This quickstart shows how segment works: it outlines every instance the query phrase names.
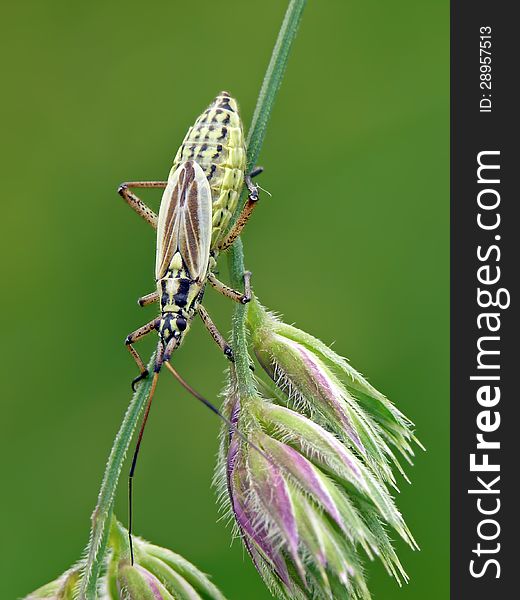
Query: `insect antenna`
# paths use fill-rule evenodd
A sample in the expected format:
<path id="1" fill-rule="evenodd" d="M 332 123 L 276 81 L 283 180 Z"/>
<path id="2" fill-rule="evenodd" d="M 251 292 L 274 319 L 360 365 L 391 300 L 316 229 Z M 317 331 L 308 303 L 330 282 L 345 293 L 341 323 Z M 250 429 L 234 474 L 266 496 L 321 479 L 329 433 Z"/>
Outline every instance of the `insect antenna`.
<path id="1" fill-rule="evenodd" d="M 177 380 L 187 391 L 208 408 L 224 422 L 232 432 L 237 434 L 242 441 L 246 443 L 270 463 L 274 464 L 272 458 L 265 454 L 265 452 L 253 442 L 248 439 L 231 420 L 226 417 L 218 408 L 205 398 L 190 385 L 169 362 L 163 361 L 161 356 L 157 361 L 158 368 L 156 366 L 148 399 L 138 436 L 133 456 L 128 479 L 128 503 L 129 507 L 128 526 L 128 534 L 131 558 L 131 564 L 134 565 L 134 556 L 132 535 L 133 523 L 133 481 L 138 457 L 144 432 L 150 411 L 159 375 L 159 369 L 164 364 Z"/>
<path id="2" fill-rule="evenodd" d="M 263 450 L 259 448 L 256 444 L 249 440 L 246 435 L 240 431 L 236 425 L 229 419 L 215 406 L 192 387 L 178 372 L 168 361 L 162 364 L 164 364 L 178 381 L 187 391 L 208 408 L 226 424 L 232 432 L 237 434 L 240 438 L 243 441 L 256 451 L 260 453 L 263 457 L 271 463 L 273 462 L 271 458 L 265 454 Z"/>
<path id="3" fill-rule="evenodd" d="M 145 428 L 151 408 L 153 398 L 158 380 L 159 373 L 157 370 L 154 374 L 150 391 L 147 403 L 138 436 L 132 460 L 131 468 L 129 473 L 128 484 L 128 504 L 129 508 L 128 525 L 128 533 L 131 557 L 131 564 L 134 565 L 134 557 L 132 535 L 133 507 L 133 480 L 138 456 Z"/>

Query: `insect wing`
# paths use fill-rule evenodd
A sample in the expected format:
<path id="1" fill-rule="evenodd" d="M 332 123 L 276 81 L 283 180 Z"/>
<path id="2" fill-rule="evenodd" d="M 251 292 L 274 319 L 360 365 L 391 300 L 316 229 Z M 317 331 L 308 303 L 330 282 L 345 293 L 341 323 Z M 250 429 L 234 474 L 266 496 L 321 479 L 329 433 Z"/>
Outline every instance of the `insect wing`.
<path id="1" fill-rule="evenodd" d="M 194 179 L 190 186 L 190 192 L 187 196 L 183 217 L 180 222 L 179 237 L 179 249 L 192 279 L 203 280 L 206 276 L 209 261 L 212 230 L 212 197 L 210 185 L 204 172 L 196 162 L 192 163 L 194 172 Z"/>
<path id="2" fill-rule="evenodd" d="M 212 203 L 211 190 L 207 179 L 201 167 L 196 162 L 188 161 L 181 164 L 170 177 L 162 198 L 158 221 L 157 235 L 156 280 L 164 277 L 176 252 L 180 253 L 191 280 L 202 280 L 206 275 L 209 259 L 212 223 Z"/>

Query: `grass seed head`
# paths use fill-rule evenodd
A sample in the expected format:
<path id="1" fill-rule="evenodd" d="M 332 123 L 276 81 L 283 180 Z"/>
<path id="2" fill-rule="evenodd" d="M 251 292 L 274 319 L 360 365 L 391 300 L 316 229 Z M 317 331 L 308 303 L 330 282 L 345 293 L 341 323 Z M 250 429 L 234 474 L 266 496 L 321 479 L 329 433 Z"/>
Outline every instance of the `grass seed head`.
<path id="1" fill-rule="evenodd" d="M 408 580 L 390 541 L 390 531 L 396 532 L 413 548 L 415 543 L 388 490 L 394 481 L 391 465 L 396 462 L 395 449 L 407 458 L 411 454 L 410 441 L 414 439 L 408 421 L 394 406 L 343 359 L 334 353 L 323 343 L 302 331 L 284 324 L 253 299 L 248 310 L 248 320 L 254 351 L 270 380 L 257 379 L 257 392 L 253 396 L 241 397 L 232 368 L 223 410 L 249 443 L 227 427 L 223 429 L 216 481 L 223 501 L 256 567 L 274 595 L 280 598 L 328 598 L 348 597 L 354 600 L 367 600 L 371 597 L 366 584 L 363 563 L 366 558 L 379 557 L 390 574 L 399 582 Z"/>
<path id="2" fill-rule="evenodd" d="M 108 599 L 113 600 L 174 600 L 178 598 L 190 598 L 190 600 L 225 600 L 224 596 L 209 579 L 206 575 L 181 556 L 168 549 L 157 546 L 137 537 L 133 537 L 134 565 L 131 564 L 128 531 L 114 519 L 112 523 L 110 538 L 111 551 L 108 564 L 107 575 Z"/>

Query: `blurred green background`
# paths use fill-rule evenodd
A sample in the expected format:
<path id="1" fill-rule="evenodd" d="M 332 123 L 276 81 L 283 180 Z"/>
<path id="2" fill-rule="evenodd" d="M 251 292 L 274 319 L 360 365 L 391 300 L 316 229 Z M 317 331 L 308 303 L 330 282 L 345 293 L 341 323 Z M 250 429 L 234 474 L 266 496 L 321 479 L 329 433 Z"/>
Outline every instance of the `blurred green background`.
<path id="1" fill-rule="evenodd" d="M 1 599 L 17 598 L 59 574 L 79 557 L 87 541 L 89 521 L 108 452 L 130 396 L 129 383 L 136 370 L 122 343 L 126 334 L 152 317 L 154 308 L 138 309 L 136 298 L 153 289 L 154 233 L 121 200 L 115 190 L 123 179 L 164 179 L 184 132 L 220 89 L 228 89 L 239 99 L 244 123 L 248 123 L 286 4 L 280 1 L 77 2 L 28 0 L 3 6 L 2 63 L 2 282 L 2 388 Z M 260 184 L 268 189 L 244 236 L 247 263 L 258 295 L 267 306 L 334 346 L 414 420 L 428 453 L 418 452 L 410 486 L 403 482 L 398 502 L 423 551 L 414 553 L 397 543 L 412 583 L 400 590 L 377 563 L 369 565 L 370 585 L 376 600 L 448 598 L 449 527 L 448 280 L 448 16 L 447 1 L 309 1 L 259 161 L 266 169 Z M 147 431 L 136 478 L 136 531 L 156 543 L 174 548 L 212 575 L 230 599 L 265 599 L 269 596 L 237 540 L 230 547 L 230 532 L 219 519 L 210 485 L 220 423 L 167 376 L 162 377 Z M 174 360 L 188 380 L 212 399 L 219 393 L 226 364 L 199 322 Z M 205 303 L 224 332 L 229 328 L 232 305 L 209 290 Z M 122 479 L 116 511 L 126 520 L 126 482 Z M 314 295 L 316 278 L 327 283 L 324 297 Z M 154 340 L 139 345 L 145 357 L 151 352 Z M 142 194 L 156 207 L 159 192 Z"/>

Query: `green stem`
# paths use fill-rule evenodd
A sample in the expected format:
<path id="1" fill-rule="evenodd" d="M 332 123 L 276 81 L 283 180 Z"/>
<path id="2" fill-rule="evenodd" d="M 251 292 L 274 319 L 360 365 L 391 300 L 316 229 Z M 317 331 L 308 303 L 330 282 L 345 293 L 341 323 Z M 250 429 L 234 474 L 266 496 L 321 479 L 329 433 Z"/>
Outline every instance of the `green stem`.
<path id="1" fill-rule="evenodd" d="M 152 378 L 150 377 L 142 381 L 131 401 L 113 445 L 108 461 L 98 497 L 98 501 L 92 517 L 92 525 L 79 596 L 80 600 L 96 600 L 97 584 L 107 546 L 115 494 L 123 463 L 142 411 L 146 403 L 151 388 Z M 259 155 L 272 107 L 284 73 L 290 49 L 297 31 L 306 0 L 291 0 L 285 15 L 259 95 L 249 132 L 247 162 L 249 170 L 255 165 Z M 255 388 L 250 369 L 245 326 L 245 306 L 238 305 L 233 316 L 233 342 L 235 350 L 237 377 L 241 393 L 245 397 L 254 395 Z M 244 257 L 242 242 L 239 238 L 230 249 L 229 258 L 231 279 L 235 288 L 243 285 Z M 148 368 L 152 373 L 155 356 L 152 356 Z"/>
<path id="2" fill-rule="evenodd" d="M 248 135 L 247 166 L 249 171 L 255 166 L 259 156 L 273 104 L 284 74 L 290 50 L 298 29 L 306 0 L 290 0 L 260 91 Z M 255 392 L 254 380 L 249 365 L 249 358 L 245 325 L 246 307 L 238 304 L 234 312 L 232 326 L 232 338 L 235 357 L 235 367 L 238 386 L 242 398 L 252 397 Z M 229 251 L 228 256 L 231 282 L 234 287 L 240 288 L 243 284 L 243 274 L 245 270 L 243 244 L 238 238 Z M 240 202 L 237 214 L 243 203 Z"/>
<path id="3" fill-rule="evenodd" d="M 89 542 L 86 551 L 86 561 L 81 581 L 79 596 L 80 600 L 96 600 L 97 588 L 97 583 L 107 546 L 113 507 L 113 502 L 119 478 L 125 458 L 142 411 L 147 401 L 152 383 L 152 377 L 148 377 L 140 383 L 128 407 L 112 447 L 98 496 L 97 504 L 92 516 L 92 523 Z M 155 353 L 151 358 L 148 367 L 149 372 L 152 373 L 155 359 Z"/>

